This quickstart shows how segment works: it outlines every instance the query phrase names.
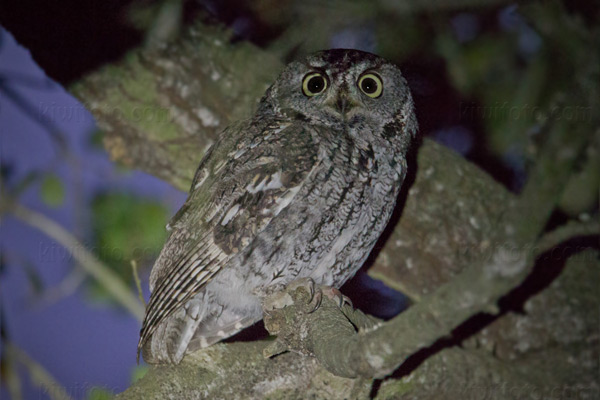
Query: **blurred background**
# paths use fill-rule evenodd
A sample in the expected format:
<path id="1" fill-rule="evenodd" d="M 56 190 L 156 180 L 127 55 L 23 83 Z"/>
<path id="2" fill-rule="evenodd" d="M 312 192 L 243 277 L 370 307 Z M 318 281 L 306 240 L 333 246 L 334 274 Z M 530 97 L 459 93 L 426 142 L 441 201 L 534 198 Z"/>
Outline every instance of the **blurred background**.
<path id="1" fill-rule="evenodd" d="M 415 98 L 421 134 L 449 146 L 479 166 L 512 191 L 518 192 L 525 181 L 527 166 L 536 151 L 548 119 L 590 124 L 597 112 L 583 96 L 576 102 L 570 94 L 574 83 L 598 95 L 598 25 L 599 5 L 584 1 L 529 3 L 522 5 L 508 1 L 407 2 L 286 0 L 232 1 L 134 1 L 46 2 L 3 0 L 0 10 L 0 155 L 2 200 L 0 238 L 0 269 L 2 398 L 50 398 L 103 399 L 122 391 L 145 372 L 145 365 L 136 366 L 135 353 L 140 324 L 135 315 L 142 301 L 127 308 L 93 278 L 107 270 L 113 271 L 128 292 L 137 297 L 136 275 L 147 300 L 149 270 L 166 237 L 165 225 L 187 196 L 153 176 L 112 163 L 102 146 L 102 135 L 84 106 L 68 93 L 69 86 L 102 65 L 118 60 L 133 48 L 174 37 L 195 21 L 226 26 L 234 32 L 233 41 L 249 41 L 287 61 L 324 48 L 355 48 L 379 54 L 401 66 Z M 593 147 L 582 161 L 580 174 L 552 220 L 552 224 L 598 212 L 599 150 Z M 363 311 L 390 319 L 407 306 L 405 297 L 360 273 L 343 290 Z"/>

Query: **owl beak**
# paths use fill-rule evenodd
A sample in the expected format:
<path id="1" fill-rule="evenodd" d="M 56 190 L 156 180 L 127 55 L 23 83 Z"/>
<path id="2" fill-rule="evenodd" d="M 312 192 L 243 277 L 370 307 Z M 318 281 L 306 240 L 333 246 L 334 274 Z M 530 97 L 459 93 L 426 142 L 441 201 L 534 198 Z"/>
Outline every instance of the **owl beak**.
<path id="1" fill-rule="evenodd" d="M 355 104 L 354 103 L 349 97 L 347 92 L 343 90 L 338 93 L 338 94 L 335 101 L 335 107 L 338 112 L 343 115 L 347 113 L 350 109 L 352 109 Z"/>

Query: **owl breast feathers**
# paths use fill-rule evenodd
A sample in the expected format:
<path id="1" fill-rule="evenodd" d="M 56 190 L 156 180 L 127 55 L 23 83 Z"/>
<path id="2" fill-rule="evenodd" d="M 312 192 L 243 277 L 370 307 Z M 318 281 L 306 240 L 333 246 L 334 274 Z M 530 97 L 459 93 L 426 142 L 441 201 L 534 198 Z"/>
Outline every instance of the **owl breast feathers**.
<path id="1" fill-rule="evenodd" d="M 266 93 L 253 117 L 229 126 L 203 158 L 193 180 L 188 199 L 167 226 L 170 235 L 153 268 L 150 279 L 151 297 L 147 307 L 138 348 L 148 363 L 179 363 L 186 353 L 207 346 L 232 335 L 262 318 L 261 297 L 299 278 L 310 277 L 317 283 L 339 287 L 360 268 L 389 220 L 406 172 L 406 153 L 417 129 L 412 99 L 405 80 L 396 66 L 375 55 L 354 50 L 331 50 L 320 52 L 288 65 Z"/>

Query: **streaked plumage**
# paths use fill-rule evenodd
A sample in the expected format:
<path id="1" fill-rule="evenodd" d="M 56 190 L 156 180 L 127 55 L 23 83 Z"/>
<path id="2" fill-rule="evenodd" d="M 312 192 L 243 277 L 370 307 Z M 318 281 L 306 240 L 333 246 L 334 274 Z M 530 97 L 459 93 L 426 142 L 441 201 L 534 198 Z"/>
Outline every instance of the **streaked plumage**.
<path id="1" fill-rule="evenodd" d="M 195 176 L 188 199 L 169 224 L 170 235 L 151 273 L 151 294 L 138 348 L 148 363 L 178 363 L 187 352 L 207 346 L 232 335 L 262 318 L 261 297 L 300 277 L 311 277 L 318 283 L 339 287 L 360 268 L 388 221 L 406 171 L 406 152 L 417 129 L 410 92 L 397 67 L 374 55 L 352 50 L 331 50 L 314 54 L 304 61 L 291 63 L 268 90 L 253 118 L 231 125 L 204 157 Z M 384 86 L 379 94 L 378 78 Z"/>

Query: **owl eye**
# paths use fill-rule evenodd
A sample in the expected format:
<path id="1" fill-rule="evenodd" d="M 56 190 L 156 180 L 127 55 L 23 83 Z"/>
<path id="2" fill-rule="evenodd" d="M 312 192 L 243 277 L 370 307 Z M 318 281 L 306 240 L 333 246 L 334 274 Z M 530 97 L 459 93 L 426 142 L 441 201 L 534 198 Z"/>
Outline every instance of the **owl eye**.
<path id="1" fill-rule="evenodd" d="M 303 80 L 302 86 L 302 90 L 305 95 L 311 97 L 319 94 L 325 91 L 327 87 L 327 80 L 324 75 L 318 72 L 314 72 L 306 75 Z"/>
<path id="2" fill-rule="evenodd" d="M 372 98 L 378 98 L 382 93 L 383 89 L 383 85 L 382 81 L 380 77 L 373 73 L 368 73 L 361 76 L 358 81 L 358 86 L 363 93 Z"/>

